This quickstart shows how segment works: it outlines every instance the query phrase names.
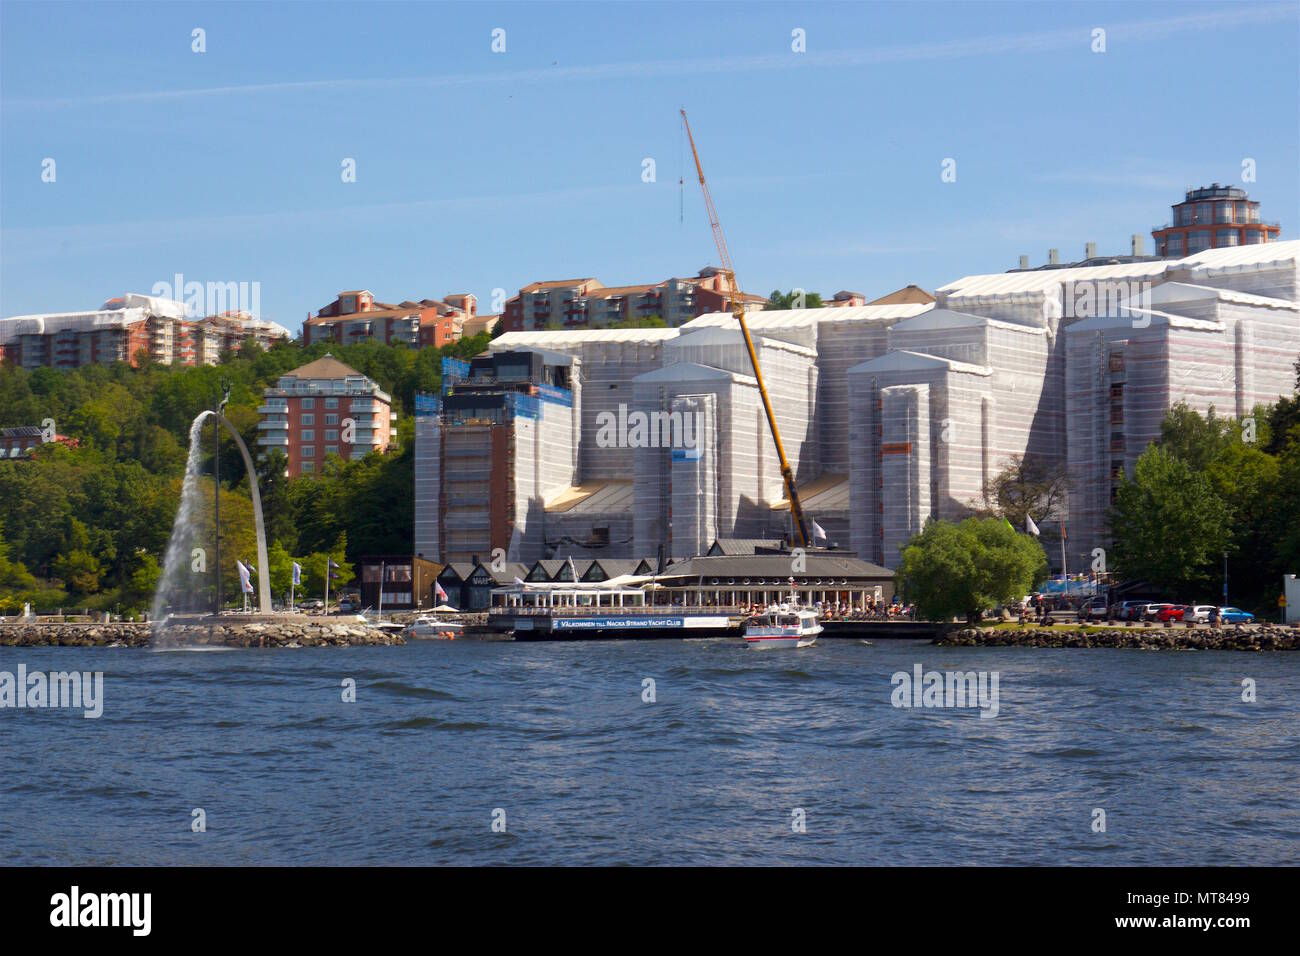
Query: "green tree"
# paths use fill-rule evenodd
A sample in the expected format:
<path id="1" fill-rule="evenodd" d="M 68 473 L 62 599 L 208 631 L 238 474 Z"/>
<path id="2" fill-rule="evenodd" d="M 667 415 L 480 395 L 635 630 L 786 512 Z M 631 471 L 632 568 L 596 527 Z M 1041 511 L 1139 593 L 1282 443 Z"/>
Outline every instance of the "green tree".
<path id="1" fill-rule="evenodd" d="M 6 613 L 14 609 L 20 608 L 26 599 L 26 595 L 37 587 L 36 579 L 22 563 L 10 560 L 8 545 L 4 538 L 2 525 L 0 527 L 0 612 Z"/>
<path id="2" fill-rule="evenodd" d="M 641 317 L 631 316 L 618 320 L 610 324 L 609 328 L 618 329 L 659 328 L 666 327 L 667 323 L 658 315 L 650 315 Z"/>
<path id="3" fill-rule="evenodd" d="M 340 533 L 330 549 L 313 552 L 300 561 L 310 583 L 311 593 L 324 598 L 326 583 L 326 561 L 331 560 L 337 565 L 329 582 L 329 592 L 332 602 L 335 595 L 353 579 L 354 575 L 353 565 L 346 560 L 347 542 L 346 533 Z M 304 588 L 308 585 L 305 581 Z"/>
<path id="4" fill-rule="evenodd" d="M 1046 524 L 1062 514 L 1068 489 L 1068 482 L 1064 466 L 1053 463 L 1038 455 L 1013 455 L 1005 466 L 990 482 L 985 494 L 985 510 L 988 516 L 1005 517 L 1017 531 L 1026 529 L 1026 517 L 1033 517 L 1037 524 Z"/>
<path id="5" fill-rule="evenodd" d="M 804 292 L 802 307 L 797 304 L 798 291 L 792 290 L 787 293 L 781 293 L 779 289 L 773 291 L 769 297 L 767 310 L 787 310 L 797 308 L 804 308 L 811 309 L 823 307 L 823 300 L 819 293 L 813 292 Z"/>
<path id="6" fill-rule="evenodd" d="M 1046 556 L 1035 538 L 1015 532 L 1001 518 L 968 518 L 959 523 L 934 519 L 902 549 L 902 561 L 896 575 L 898 587 L 926 619 L 943 622 L 959 616 L 973 623 L 983 611 L 1025 596 L 1047 576 Z"/>
<path id="7" fill-rule="evenodd" d="M 1232 419 L 1219 417 L 1212 405 L 1203 418 L 1183 402 L 1178 402 L 1171 407 L 1162 422 L 1159 443 L 1167 452 L 1183 461 L 1195 471 L 1202 471 L 1225 451 L 1232 442 L 1235 424 Z"/>
<path id="8" fill-rule="evenodd" d="M 55 559 L 52 569 L 57 577 L 62 580 L 68 591 L 74 595 L 86 595 L 98 592 L 100 587 L 100 566 L 98 560 L 91 554 L 84 550 L 77 549 L 61 555 Z"/>
<path id="9" fill-rule="evenodd" d="M 273 542 L 268 551 L 268 570 L 272 594 L 283 597 L 289 593 L 292 581 L 292 567 L 294 560 L 282 544 L 278 540 Z"/>
<path id="10" fill-rule="evenodd" d="M 1162 445 L 1151 445 L 1139 456 L 1132 479 L 1122 478 L 1110 514 L 1113 565 L 1128 578 L 1145 580 L 1177 596 L 1191 598 L 1209 582 L 1216 560 L 1224 550 L 1233 550 L 1230 510 L 1215 492 L 1210 479 Z"/>
<path id="11" fill-rule="evenodd" d="M 122 603 L 131 611 L 140 611 L 150 607 L 161 576 L 161 570 L 158 559 L 152 554 L 144 552 L 138 553 L 127 583 L 121 594 Z"/>
<path id="12" fill-rule="evenodd" d="M 1270 439 L 1265 444 L 1265 452 L 1279 456 L 1290 441 L 1300 441 L 1300 358 L 1294 365 L 1296 378 L 1295 383 L 1295 394 L 1289 397 L 1281 397 L 1268 412 L 1268 420 L 1270 428 Z"/>

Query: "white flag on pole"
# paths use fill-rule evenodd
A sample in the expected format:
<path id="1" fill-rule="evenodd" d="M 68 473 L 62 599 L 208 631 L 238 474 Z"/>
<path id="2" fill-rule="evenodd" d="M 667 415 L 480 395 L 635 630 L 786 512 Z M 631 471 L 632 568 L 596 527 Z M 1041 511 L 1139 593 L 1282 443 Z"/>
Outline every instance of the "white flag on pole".
<path id="1" fill-rule="evenodd" d="M 818 539 L 829 540 L 826 531 L 819 525 L 820 524 L 810 517 L 810 522 L 813 530 L 814 540 Z"/>
<path id="2" fill-rule="evenodd" d="M 1038 527 L 1033 520 L 1031 516 L 1027 514 L 1026 517 L 1026 528 L 1027 532 L 1035 536 L 1039 536 L 1040 532 Z"/>
<path id="3" fill-rule="evenodd" d="M 441 585 L 437 582 L 435 582 L 436 595 L 438 599 L 445 601 L 448 599 L 447 593 Z"/>
<path id="4" fill-rule="evenodd" d="M 300 564 L 296 562 L 292 562 L 292 583 L 295 585 L 301 584 L 301 576 L 302 570 Z"/>
<path id="5" fill-rule="evenodd" d="M 236 563 L 240 578 L 242 591 L 245 593 L 253 593 L 253 587 L 251 583 L 249 568 L 237 559 Z"/>

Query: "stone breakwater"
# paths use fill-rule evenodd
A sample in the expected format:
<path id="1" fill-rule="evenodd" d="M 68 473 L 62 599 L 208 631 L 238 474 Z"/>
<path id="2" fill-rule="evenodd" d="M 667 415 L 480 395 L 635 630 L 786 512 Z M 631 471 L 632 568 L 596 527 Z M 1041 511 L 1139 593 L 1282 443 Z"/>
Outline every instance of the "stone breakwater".
<path id="1" fill-rule="evenodd" d="M 398 645 L 406 643 L 400 635 L 368 627 L 357 622 L 322 619 L 303 622 L 261 623 L 222 622 L 218 624 L 200 624 L 172 625 L 154 632 L 151 624 L 123 622 L 91 624 L 0 623 L 0 647 L 61 646 L 90 647 L 177 647 L 200 646 L 249 647 L 292 647 Z"/>
<path id="2" fill-rule="evenodd" d="M 940 636 L 934 643 L 941 646 L 1005 646 L 1091 648 L 1096 647 L 1153 650 L 1232 650 L 1257 651 L 1300 650 L 1300 628 L 1277 625 L 1265 625 L 1251 628 L 1182 629 L 1164 628 L 1088 631 L 1080 629 L 1055 629 L 1027 628 L 1023 630 L 1005 629 L 965 628 Z"/>

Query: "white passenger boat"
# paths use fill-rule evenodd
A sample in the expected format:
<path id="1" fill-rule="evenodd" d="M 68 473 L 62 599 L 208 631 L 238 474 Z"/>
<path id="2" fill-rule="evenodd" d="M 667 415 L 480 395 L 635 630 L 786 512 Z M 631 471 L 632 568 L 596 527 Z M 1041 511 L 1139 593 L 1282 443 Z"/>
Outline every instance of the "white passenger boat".
<path id="1" fill-rule="evenodd" d="M 771 606 L 764 612 L 751 616 L 746 623 L 744 637 L 747 645 L 752 648 L 795 647 L 806 647 L 815 643 L 817 636 L 823 631 L 816 612 L 798 605 L 785 603 Z"/>
<path id="2" fill-rule="evenodd" d="M 403 632 L 404 637 L 411 640 L 440 639 L 454 640 L 462 636 L 463 630 L 463 624 L 441 618 L 435 615 L 422 615 L 411 624 L 407 626 Z"/>

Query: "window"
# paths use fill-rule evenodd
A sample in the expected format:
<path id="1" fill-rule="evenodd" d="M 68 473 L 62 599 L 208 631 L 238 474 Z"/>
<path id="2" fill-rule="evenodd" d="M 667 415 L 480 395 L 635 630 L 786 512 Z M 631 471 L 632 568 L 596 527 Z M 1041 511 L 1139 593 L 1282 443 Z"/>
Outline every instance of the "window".
<path id="1" fill-rule="evenodd" d="M 304 414 L 300 416 L 300 424 L 303 426 L 310 426 L 314 425 L 314 414 Z"/>
<path id="2" fill-rule="evenodd" d="M 338 413 L 333 414 L 326 414 L 324 417 L 324 423 L 327 425 L 331 425 L 338 424 Z"/>
<path id="3" fill-rule="evenodd" d="M 1220 229 L 1216 231 L 1215 242 L 1216 247 L 1234 246 L 1238 244 L 1238 234 L 1236 229 Z"/>
<path id="4" fill-rule="evenodd" d="M 1166 238 L 1166 249 L 1165 254 L 1170 257 L 1183 257 L 1184 253 L 1184 238 L 1182 234 L 1169 234 Z"/>
<path id="5" fill-rule="evenodd" d="M 1204 229 L 1202 230 L 1195 230 L 1188 233 L 1188 242 L 1187 251 L 1188 255 L 1209 249 L 1211 245 L 1210 230 Z"/>
<path id="6" fill-rule="evenodd" d="M 325 432 L 325 440 L 329 442 L 338 441 L 338 429 L 327 429 Z"/>
<path id="7" fill-rule="evenodd" d="M 334 408 L 338 408 L 338 397 L 326 397 L 324 400 L 324 407 L 327 409 Z"/>
<path id="8" fill-rule="evenodd" d="M 300 436 L 301 442 L 314 442 L 314 430 L 307 429 L 302 431 Z"/>
<path id="9" fill-rule="evenodd" d="M 338 455 L 338 447 L 334 445 L 327 445 L 325 448 L 325 455 Z"/>
<path id="10" fill-rule="evenodd" d="M 314 398 L 303 398 L 300 402 L 300 408 L 304 410 L 314 408 Z"/>
<path id="11" fill-rule="evenodd" d="M 305 474 L 314 472 L 314 463 L 309 461 L 301 462 L 301 466 L 300 468 L 301 472 Z"/>
<path id="12" fill-rule="evenodd" d="M 300 449 L 301 458 L 314 458 L 314 447 L 310 446 L 306 446 Z"/>
<path id="13" fill-rule="evenodd" d="M 1123 372 L 1125 369 L 1125 360 L 1123 352 L 1112 352 L 1109 357 L 1109 371 L 1113 373 L 1116 372 Z"/>

